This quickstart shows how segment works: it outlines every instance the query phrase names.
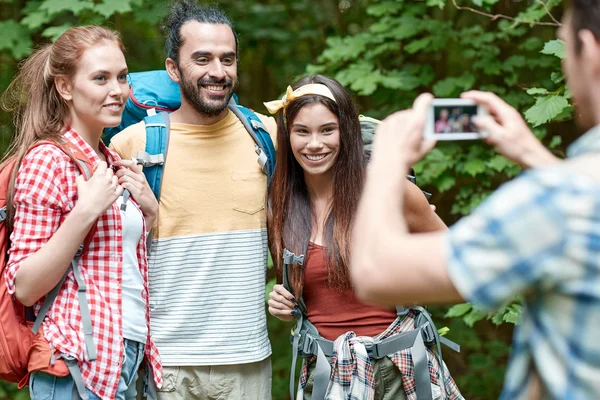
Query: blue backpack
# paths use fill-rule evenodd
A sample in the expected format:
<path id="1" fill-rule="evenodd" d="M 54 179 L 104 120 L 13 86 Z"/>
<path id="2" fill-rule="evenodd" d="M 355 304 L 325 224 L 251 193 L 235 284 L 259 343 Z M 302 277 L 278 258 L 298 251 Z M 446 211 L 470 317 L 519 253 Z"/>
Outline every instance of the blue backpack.
<path id="1" fill-rule="evenodd" d="M 128 77 L 130 88 L 130 94 L 125 106 L 121 123 L 118 127 L 104 129 L 104 140 L 107 145 L 112 137 L 127 127 L 143 120 L 146 128 L 146 149 L 137 153 L 137 158 L 143 167 L 143 171 L 150 186 L 157 199 L 159 199 L 163 169 L 167 154 L 170 129 L 169 114 L 179 108 L 181 104 L 179 84 L 172 81 L 165 70 L 130 73 Z M 259 164 L 269 180 L 273 173 L 275 164 L 275 149 L 270 135 L 263 123 L 255 113 L 248 108 L 238 105 L 234 96 L 227 107 L 238 117 L 254 141 Z"/>

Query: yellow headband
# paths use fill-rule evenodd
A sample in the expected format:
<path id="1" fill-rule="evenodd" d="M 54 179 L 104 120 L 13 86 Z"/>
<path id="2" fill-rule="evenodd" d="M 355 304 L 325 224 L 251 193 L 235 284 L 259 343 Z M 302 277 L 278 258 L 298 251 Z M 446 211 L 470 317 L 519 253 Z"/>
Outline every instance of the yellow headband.
<path id="1" fill-rule="evenodd" d="M 325 84 L 307 84 L 295 90 L 290 86 L 287 87 L 286 93 L 281 100 L 277 100 L 263 103 L 267 109 L 271 114 L 275 114 L 281 109 L 285 109 L 291 101 L 302 96 L 314 94 L 324 96 L 334 101 L 336 101 L 330 89 Z"/>

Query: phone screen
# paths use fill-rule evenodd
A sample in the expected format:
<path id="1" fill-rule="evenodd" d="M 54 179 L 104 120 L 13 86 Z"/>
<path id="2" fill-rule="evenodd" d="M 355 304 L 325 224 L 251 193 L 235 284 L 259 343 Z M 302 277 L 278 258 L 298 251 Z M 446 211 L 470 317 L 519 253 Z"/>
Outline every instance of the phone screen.
<path id="1" fill-rule="evenodd" d="M 433 130 L 435 134 L 450 134 L 448 135 L 459 133 L 476 133 L 477 131 L 473 122 L 473 117 L 477 115 L 478 111 L 476 105 L 433 105 L 433 115 L 434 119 Z"/>

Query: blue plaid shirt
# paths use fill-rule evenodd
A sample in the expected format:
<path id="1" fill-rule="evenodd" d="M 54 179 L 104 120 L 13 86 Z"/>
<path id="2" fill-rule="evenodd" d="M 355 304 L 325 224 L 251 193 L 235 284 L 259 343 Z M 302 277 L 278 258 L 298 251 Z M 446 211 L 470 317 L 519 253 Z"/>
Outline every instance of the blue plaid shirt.
<path id="1" fill-rule="evenodd" d="M 457 289 L 466 300 L 486 309 L 496 309 L 520 293 L 526 298 L 526 306 L 522 320 L 515 330 L 511 355 L 501 399 L 525 399 L 535 370 L 544 386 L 544 398 L 561 399 L 600 399 L 600 183 L 581 173 L 572 171 L 563 163 L 529 171 L 503 186 L 469 216 L 464 218 L 451 228 L 447 239 L 448 269 L 450 277 Z M 576 157 L 600 151 L 600 125 L 589 131 L 569 148 L 569 157 Z"/>

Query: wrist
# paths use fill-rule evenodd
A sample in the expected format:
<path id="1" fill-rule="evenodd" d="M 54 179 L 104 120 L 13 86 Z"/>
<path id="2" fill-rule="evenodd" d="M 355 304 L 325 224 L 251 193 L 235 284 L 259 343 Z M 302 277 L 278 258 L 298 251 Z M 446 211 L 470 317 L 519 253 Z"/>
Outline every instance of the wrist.
<path id="1" fill-rule="evenodd" d="M 144 207 L 142 210 L 143 216 L 147 219 L 145 220 L 150 220 L 150 218 L 153 222 L 156 218 L 158 214 L 158 203 L 154 203 L 152 206 L 148 207 Z"/>
<path id="2" fill-rule="evenodd" d="M 522 167 L 526 169 L 530 168 L 534 168 L 555 163 L 560 160 L 552 154 L 548 149 L 544 147 L 542 143 L 536 140 L 536 142 L 525 148 L 523 152 L 519 158 L 518 162 Z"/>
<path id="3" fill-rule="evenodd" d="M 99 215 L 91 209 L 82 203 L 83 202 L 78 201 L 73 208 L 69 214 L 74 218 L 81 224 L 85 226 L 90 226 L 98 219 Z"/>

